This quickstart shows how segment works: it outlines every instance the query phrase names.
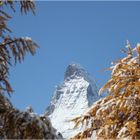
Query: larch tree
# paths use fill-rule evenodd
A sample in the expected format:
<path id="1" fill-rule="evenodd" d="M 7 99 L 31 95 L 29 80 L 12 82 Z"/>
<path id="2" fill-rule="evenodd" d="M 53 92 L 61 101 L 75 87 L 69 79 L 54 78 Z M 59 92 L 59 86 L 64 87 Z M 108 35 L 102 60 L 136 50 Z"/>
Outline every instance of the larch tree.
<path id="1" fill-rule="evenodd" d="M 31 38 L 27 37 L 14 37 L 9 34 L 13 31 L 7 26 L 7 22 L 13 18 L 3 9 L 7 8 L 11 9 L 14 13 L 16 11 L 15 8 L 15 4 L 19 4 L 19 5 L 21 12 L 27 14 L 27 12 L 32 11 L 34 15 L 35 13 L 35 5 L 33 1 L 31 0 L 23 0 L 19 1 L 9 0 L 0 0 L 0 93 L 2 93 L 4 92 L 9 94 L 13 92 L 13 90 L 9 82 L 9 69 L 12 65 L 22 61 L 27 53 L 31 53 L 33 56 L 35 53 L 36 47 L 38 47 L 38 46 Z"/>
<path id="2" fill-rule="evenodd" d="M 73 139 L 77 138 L 78 139 L 89 138 L 93 137 L 93 133 L 96 133 L 97 139 L 121 139 L 125 138 L 130 139 L 140 139 L 140 46 L 139 42 L 133 50 L 129 42 L 127 42 L 127 50 L 122 50 L 123 52 L 127 54 L 127 56 L 114 62 L 113 61 L 113 66 L 112 66 L 107 70 L 111 70 L 112 72 L 110 80 L 100 89 L 100 93 L 102 93 L 106 89 L 109 94 L 108 96 L 94 103 L 89 112 L 86 113 L 82 116 L 76 118 L 71 121 L 73 121 L 78 125 L 81 123 L 86 125 L 87 126 L 85 130 L 76 135 Z"/>
<path id="3" fill-rule="evenodd" d="M 22 0 L 18 1 L 10 0 L 0 0 L 0 139 L 54 139 L 61 138 L 60 136 L 56 135 L 56 131 L 52 126 L 50 121 L 47 116 L 44 115 L 40 116 L 33 112 L 31 108 L 24 112 L 14 108 L 9 100 L 5 95 L 5 93 L 12 94 L 13 90 L 10 83 L 9 82 L 9 68 L 17 63 L 22 61 L 27 53 L 32 53 L 30 54 L 34 55 L 38 46 L 31 38 L 27 37 L 13 37 L 10 33 L 12 32 L 7 25 L 7 22 L 11 19 L 10 15 L 6 12 L 5 8 L 10 8 L 14 13 L 15 11 L 15 4 L 19 4 L 20 10 L 21 8 L 21 13 L 27 14 L 30 10 L 31 11 L 35 14 L 35 3 L 31 0 Z"/>

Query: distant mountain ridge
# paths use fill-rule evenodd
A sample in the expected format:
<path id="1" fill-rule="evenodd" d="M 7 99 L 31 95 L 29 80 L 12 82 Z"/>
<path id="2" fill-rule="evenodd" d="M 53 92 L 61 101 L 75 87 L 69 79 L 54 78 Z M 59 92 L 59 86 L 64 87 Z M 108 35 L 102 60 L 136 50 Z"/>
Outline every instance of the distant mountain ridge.
<path id="1" fill-rule="evenodd" d="M 63 137 L 66 138 L 72 137 L 72 136 L 81 130 L 81 128 L 73 129 L 74 125 L 73 123 L 69 121 L 75 117 L 79 116 L 89 109 L 90 106 L 96 101 L 100 98 L 98 94 L 98 90 L 96 84 L 94 80 L 80 65 L 76 64 L 70 64 L 67 68 L 64 77 L 64 81 L 61 85 L 57 86 L 53 96 L 50 104 L 47 109 L 46 113 L 49 117 L 51 121 L 53 126 L 61 133 L 62 133 Z"/>

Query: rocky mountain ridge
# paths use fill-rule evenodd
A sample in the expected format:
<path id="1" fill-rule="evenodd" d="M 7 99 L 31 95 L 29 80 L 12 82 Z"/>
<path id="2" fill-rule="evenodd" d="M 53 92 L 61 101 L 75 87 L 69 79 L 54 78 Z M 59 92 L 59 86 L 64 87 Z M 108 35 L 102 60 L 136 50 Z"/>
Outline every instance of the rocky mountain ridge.
<path id="1" fill-rule="evenodd" d="M 98 94 L 98 90 L 94 79 L 80 66 L 76 64 L 70 64 L 67 68 L 64 77 L 64 81 L 61 85 L 57 86 L 53 96 L 52 99 L 52 100 L 47 110 L 46 114 L 50 116 L 49 117 L 51 121 L 53 126 L 60 132 L 61 132 L 64 138 L 68 138 L 79 132 L 82 128 L 73 129 L 74 125 L 70 120 L 82 114 L 86 111 L 87 111 L 90 106 L 96 101 L 100 98 Z"/>

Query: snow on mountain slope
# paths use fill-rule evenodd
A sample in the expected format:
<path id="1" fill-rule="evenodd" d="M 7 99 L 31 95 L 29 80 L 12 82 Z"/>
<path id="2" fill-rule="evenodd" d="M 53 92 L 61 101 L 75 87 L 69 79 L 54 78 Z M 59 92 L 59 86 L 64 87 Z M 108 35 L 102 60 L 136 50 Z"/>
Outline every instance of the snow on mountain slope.
<path id="1" fill-rule="evenodd" d="M 46 114 L 50 116 L 49 117 L 51 120 L 53 127 L 54 127 L 60 132 L 61 132 L 64 138 L 68 138 L 71 137 L 81 130 L 82 128 L 78 127 L 80 128 L 73 129 L 74 125 L 73 122 L 68 121 L 70 120 L 78 116 L 79 116 L 89 108 L 93 103 L 99 99 L 97 87 L 95 82 L 84 69 L 80 66 L 76 64 L 72 64 L 67 67 L 64 78 L 64 82 L 61 85 L 57 86 L 57 87 L 52 98 L 52 100 L 47 110 Z"/>

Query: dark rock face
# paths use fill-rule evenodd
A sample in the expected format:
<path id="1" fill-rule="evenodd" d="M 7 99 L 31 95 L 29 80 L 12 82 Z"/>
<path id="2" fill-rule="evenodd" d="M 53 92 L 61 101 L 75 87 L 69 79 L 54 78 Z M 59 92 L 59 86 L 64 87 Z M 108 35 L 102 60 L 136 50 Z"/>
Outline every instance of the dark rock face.
<path id="1" fill-rule="evenodd" d="M 87 89 L 87 99 L 90 99 L 94 97 L 94 95 L 95 97 L 94 92 L 91 85 L 89 85 Z M 92 104 L 92 102 L 88 102 L 88 103 L 89 108 Z M 97 98 L 96 96 L 95 98 Z"/>
<path id="2" fill-rule="evenodd" d="M 64 76 L 64 80 L 69 80 L 69 78 L 73 79 L 74 78 L 77 76 L 78 77 L 82 76 L 86 74 L 85 70 L 79 65 L 77 64 L 70 64 L 67 68 Z"/>

